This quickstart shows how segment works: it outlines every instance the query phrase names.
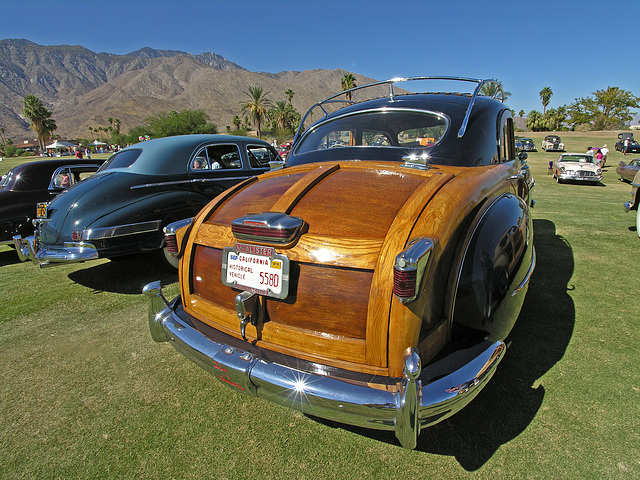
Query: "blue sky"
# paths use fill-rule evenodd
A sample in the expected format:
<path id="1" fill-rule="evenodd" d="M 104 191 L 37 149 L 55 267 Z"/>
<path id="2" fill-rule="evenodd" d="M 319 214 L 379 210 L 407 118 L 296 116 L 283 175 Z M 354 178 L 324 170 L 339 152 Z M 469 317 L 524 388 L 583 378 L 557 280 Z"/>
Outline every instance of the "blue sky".
<path id="1" fill-rule="evenodd" d="M 542 110 L 538 92 L 548 85 L 553 91 L 550 108 L 571 103 L 575 98 L 589 96 L 597 90 L 616 85 L 640 97 L 640 69 L 639 52 L 640 4 L 639 0 L 614 0 L 606 2 L 591 0 L 520 1 L 414 0 L 317 0 L 237 0 L 231 1 L 209 0 L 127 0 L 0 0 L 0 38 L 25 38 L 41 45 L 81 45 L 96 52 L 125 54 L 143 47 L 180 50 L 196 54 L 212 51 L 252 71 L 276 72 L 294 70 L 340 68 L 380 80 L 401 76 L 445 75 L 499 79 L 512 95 L 507 103 L 516 111 Z"/>

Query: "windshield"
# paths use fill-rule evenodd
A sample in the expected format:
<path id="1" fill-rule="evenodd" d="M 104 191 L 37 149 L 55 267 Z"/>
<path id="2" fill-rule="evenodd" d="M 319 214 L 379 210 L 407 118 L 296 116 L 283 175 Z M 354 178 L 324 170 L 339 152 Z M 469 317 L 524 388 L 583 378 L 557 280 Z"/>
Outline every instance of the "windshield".
<path id="1" fill-rule="evenodd" d="M 106 170 L 118 168 L 126 168 L 132 165 L 135 161 L 140 155 L 142 151 L 141 149 L 129 149 L 127 150 L 123 150 L 115 154 L 105 161 L 99 169 L 97 173 L 102 172 Z"/>
<path id="2" fill-rule="evenodd" d="M 444 115 L 431 112 L 408 110 L 395 110 L 383 109 L 355 113 L 341 116 L 320 124 L 305 134 L 296 150 L 296 155 L 331 148 L 370 147 L 392 147 L 403 148 L 430 147 L 438 143 L 444 136 L 448 127 L 448 120 Z"/>
<path id="3" fill-rule="evenodd" d="M 562 162 L 572 162 L 589 163 L 593 164 L 594 160 L 593 156 L 589 155 L 565 155 L 560 158 L 561 163 Z"/>

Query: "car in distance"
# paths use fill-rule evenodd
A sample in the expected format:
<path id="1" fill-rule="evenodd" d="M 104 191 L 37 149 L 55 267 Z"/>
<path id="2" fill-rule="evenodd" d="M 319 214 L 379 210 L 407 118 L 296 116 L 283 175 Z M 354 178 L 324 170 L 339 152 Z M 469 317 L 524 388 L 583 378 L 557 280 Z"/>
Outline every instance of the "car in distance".
<path id="1" fill-rule="evenodd" d="M 519 139 L 523 146 L 524 151 L 529 152 L 537 152 L 537 149 L 534 141 L 530 138 L 524 138 L 524 137 Z"/>
<path id="2" fill-rule="evenodd" d="M 628 163 L 620 161 L 619 165 L 616 169 L 616 173 L 620 176 L 620 181 L 624 181 L 630 183 L 632 182 L 636 174 L 640 169 L 640 159 L 637 158 L 632 160 Z"/>
<path id="3" fill-rule="evenodd" d="M 593 184 L 599 183 L 602 179 L 602 170 L 600 166 L 596 164 L 593 155 L 585 153 L 566 153 L 561 155 L 552 165 L 552 173 L 557 183 L 562 183 L 567 181 L 586 182 Z"/>
<path id="4" fill-rule="evenodd" d="M 535 263 L 530 212 L 532 179 L 523 154 L 515 151 L 513 114 L 501 100 L 479 94 L 483 86 L 497 82 L 445 76 L 390 80 L 356 88 L 364 97 L 366 88 L 389 94 L 357 103 L 345 100 L 341 109 L 330 111 L 344 91 L 315 105 L 326 114 L 309 127 L 298 131 L 285 168 L 244 181 L 215 198 L 193 220 L 167 227 L 180 260 L 179 275 L 181 295 L 166 305 L 159 281 L 147 285 L 143 291 L 149 299 L 149 323 L 152 339 L 170 344 L 236 391 L 257 395 L 319 417 L 368 428 L 394 431 L 402 446 L 414 449 L 421 429 L 449 417 L 470 402 L 491 377 L 506 351 L 505 339 L 518 317 Z M 471 93 L 395 94 L 394 84 L 442 79 L 475 87 Z"/>
<path id="5" fill-rule="evenodd" d="M 101 258 L 116 258 L 138 253 L 155 251 L 170 264 L 177 265 L 173 257 L 165 256 L 163 228 L 173 221 L 194 215 L 213 198 L 231 186 L 269 170 L 269 162 L 278 158 L 277 153 L 267 142 L 253 138 L 222 135 L 185 135 L 145 141 L 119 151 L 109 158 L 92 178 L 70 188 L 47 204 L 41 204 L 34 235 L 25 239 L 16 236 L 15 243 L 21 260 L 30 260 L 42 266 L 86 261 Z"/>
<path id="6" fill-rule="evenodd" d="M 564 151 L 565 149 L 564 144 L 561 139 L 558 135 L 547 135 L 542 142 L 541 146 L 544 151 Z"/>
<path id="7" fill-rule="evenodd" d="M 615 145 L 615 149 L 620 152 L 624 154 L 633 153 L 640 153 L 640 145 L 637 141 L 632 138 L 626 138 L 618 141 Z"/>
<path id="8" fill-rule="evenodd" d="M 51 200 L 54 196 L 96 172 L 104 160 L 91 160 L 56 159 L 52 160 L 42 160 L 25 163 L 15 167 L 5 174 L 0 181 L 0 244 L 13 244 L 15 235 L 26 236 L 33 234 L 35 228 L 31 221 L 36 218 L 36 203 Z"/>

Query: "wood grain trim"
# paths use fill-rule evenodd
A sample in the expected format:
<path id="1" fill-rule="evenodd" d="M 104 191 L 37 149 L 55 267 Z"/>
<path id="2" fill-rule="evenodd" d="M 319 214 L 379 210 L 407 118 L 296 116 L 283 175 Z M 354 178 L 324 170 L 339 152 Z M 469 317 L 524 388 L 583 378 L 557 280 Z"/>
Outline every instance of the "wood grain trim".
<path id="1" fill-rule="evenodd" d="M 454 175 L 447 173 L 432 173 L 429 179 L 424 182 L 408 199 L 398 213 L 391 226 L 383 243 L 375 270 L 370 292 L 370 303 L 368 311 L 366 342 L 367 347 L 366 358 L 368 364 L 387 368 L 388 362 L 388 344 L 391 302 L 393 293 L 393 268 L 395 257 L 405 248 L 416 220 L 429 202 L 434 196 Z M 412 328 L 420 328 L 419 322 L 413 321 Z"/>
<path id="2" fill-rule="evenodd" d="M 365 346 L 364 340 L 340 336 L 325 336 L 310 334 L 301 329 L 268 322 L 262 325 L 260 332 L 251 324 L 247 325 L 246 334 L 249 341 L 263 348 L 311 361 L 341 368 L 345 368 L 357 371 L 362 371 L 364 366 Z M 225 308 L 211 302 L 194 293 L 185 298 L 184 307 L 186 312 L 203 322 L 229 335 L 240 338 L 240 323 L 234 310 Z M 301 343 L 308 346 L 310 350 L 315 352 L 322 351 L 323 355 L 307 355 L 300 348 Z M 386 374 L 386 370 L 377 368 L 367 368 L 367 373 L 378 374 Z M 209 323 L 206 318 L 216 318 L 216 324 Z M 278 343 L 272 343 L 275 339 Z"/>
<path id="3" fill-rule="evenodd" d="M 378 239 L 349 238 L 304 234 L 293 249 L 282 249 L 276 248 L 277 252 L 287 255 L 290 260 L 305 263 L 313 263 L 344 267 L 374 270 L 383 241 Z M 233 246 L 237 241 L 233 235 L 231 227 L 210 222 L 203 222 L 198 230 L 193 242 L 200 245 L 222 249 L 229 246 Z M 252 243 L 244 241 L 240 243 Z"/>
<path id="4" fill-rule="evenodd" d="M 283 212 L 289 214 L 300 200 L 309 191 L 329 175 L 340 169 L 340 164 L 332 165 L 321 165 L 314 170 L 308 173 L 302 178 L 292 185 L 278 200 L 271 209 L 271 211 L 278 212 Z"/>

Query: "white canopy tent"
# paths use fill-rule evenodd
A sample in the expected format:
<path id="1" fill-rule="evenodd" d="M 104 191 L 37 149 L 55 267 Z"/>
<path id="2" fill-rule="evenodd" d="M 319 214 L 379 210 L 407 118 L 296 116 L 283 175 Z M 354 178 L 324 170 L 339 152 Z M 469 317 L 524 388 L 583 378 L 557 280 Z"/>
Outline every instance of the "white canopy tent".
<path id="1" fill-rule="evenodd" d="M 69 142 L 56 140 L 51 144 L 46 146 L 47 149 L 51 149 L 68 148 L 74 147 L 78 146 L 74 144 Z"/>

